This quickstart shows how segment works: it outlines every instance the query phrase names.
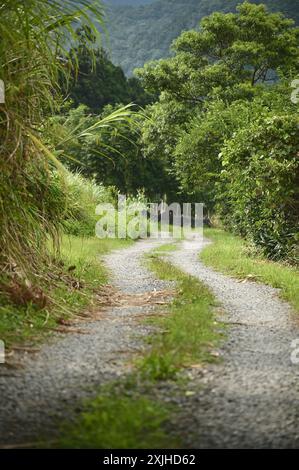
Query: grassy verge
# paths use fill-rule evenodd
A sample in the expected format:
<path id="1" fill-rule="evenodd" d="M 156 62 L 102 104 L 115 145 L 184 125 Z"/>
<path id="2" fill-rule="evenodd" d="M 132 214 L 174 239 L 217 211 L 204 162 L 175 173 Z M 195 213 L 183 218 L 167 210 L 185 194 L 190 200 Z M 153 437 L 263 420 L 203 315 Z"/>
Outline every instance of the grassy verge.
<path id="1" fill-rule="evenodd" d="M 153 321 L 161 328 L 161 332 L 150 338 L 151 350 L 140 362 L 140 369 L 145 375 L 153 380 L 171 379 L 181 367 L 189 366 L 195 364 L 215 361 L 215 357 L 211 352 L 216 346 L 221 338 L 220 325 L 215 321 L 214 312 L 217 303 L 208 288 L 192 276 L 186 275 L 169 263 L 159 258 L 159 251 L 148 258 L 150 267 L 160 279 L 176 282 L 178 294 L 167 310 L 169 314 L 155 317 Z"/>
<path id="2" fill-rule="evenodd" d="M 101 240 L 94 238 L 81 238 L 73 236 L 64 236 L 62 240 L 60 264 L 62 270 L 57 270 L 56 265 L 45 267 L 45 273 L 41 274 L 40 286 L 46 296 L 50 298 L 50 302 L 42 308 L 33 301 L 24 302 L 20 304 L 16 304 L 6 297 L 1 298 L 0 313 L 0 339 L 4 341 L 7 348 L 17 344 L 28 344 L 37 343 L 44 339 L 58 324 L 63 319 L 67 319 L 86 308 L 91 304 L 96 289 L 107 280 L 106 272 L 99 259 L 99 255 L 103 255 L 112 249 L 126 246 L 131 242 L 124 240 L 109 239 Z M 53 276 L 52 281 L 48 279 L 48 274 Z"/>
<path id="3" fill-rule="evenodd" d="M 116 382 L 104 387 L 98 397 L 86 403 L 86 409 L 78 418 L 74 426 L 67 425 L 63 430 L 61 440 L 54 446 L 61 448 L 84 448 L 121 449 L 177 448 L 178 444 L 174 439 L 169 437 L 163 428 L 168 419 L 172 407 L 158 402 L 147 395 L 146 390 L 139 391 L 135 376 L 126 382 Z"/>
<path id="4" fill-rule="evenodd" d="M 167 244 L 165 244 L 160 246 L 155 249 L 155 253 L 158 254 L 162 254 L 174 251 L 177 249 L 177 243 L 175 242 Z"/>
<path id="5" fill-rule="evenodd" d="M 272 262 L 256 255 L 251 256 L 244 240 L 220 229 L 205 229 L 205 236 L 214 242 L 209 245 L 201 252 L 200 257 L 205 264 L 223 272 L 242 279 L 245 278 L 251 279 L 265 283 L 281 290 L 281 297 L 290 302 L 290 303 L 299 313 L 299 273 L 297 269 L 276 262 Z"/>
<path id="6" fill-rule="evenodd" d="M 159 248 L 147 258 L 150 265 L 160 279 L 175 281 L 177 286 L 177 296 L 162 312 L 158 312 L 153 321 L 160 329 L 149 338 L 151 346 L 145 356 L 137 360 L 135 372 L 126 382 L 117 382 L 101 389 L 97 398 L 86 402 L 84 412 L 79 415 L 75 423 L 64 427 L 60 441 L 54 447 L 84 448 L 180 448 L 180 441 L 167 433 L 165 425 L 170 420 L 171 414 L 176 412 L 174 407 L 154 399 L 157 381 L 175 379 L 178 371 L 183 367 L 218 360 L 211 354 L 222 335 L 219 329 L 220 325 L 215 323 L 213 312 L 216 305 L 213 295 L 199 281 L 182 273 L 170 264 L 160 259 L 161 252 L 167 253 L 175 247 L 172 243 Z"/>

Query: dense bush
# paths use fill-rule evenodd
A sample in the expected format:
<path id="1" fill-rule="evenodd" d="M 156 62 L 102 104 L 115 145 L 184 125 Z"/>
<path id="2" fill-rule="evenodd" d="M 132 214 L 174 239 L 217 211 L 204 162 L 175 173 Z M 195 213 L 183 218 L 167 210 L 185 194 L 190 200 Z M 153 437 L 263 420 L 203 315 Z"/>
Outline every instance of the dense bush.
<path id="1" fill-rule="evenodd" d="M 180 138 L 174 150 L 175 162 L 174 166 L 178 178 L 184 191 L 194 194 L 204 202 L 207 210 L 213 212 L 217 195 L 219 190 L 216 183 L 219 183 L 222 166 L 220 155 L 221 149 L 225 140 L 233 134 L 236 128 L 246 125 L 250 120 L 251 110 L 241 101 L 234 102 L 231 106 L 227 106 L 225 102 L 221 101 L 214 101 L 205 112 L 200 112 L 192 119 L 181 133 Z"/>
<path id="2" fill-rule="evenodd" d="M 298 260 L 298 251 L 299 202 L 299 144 L 298 117 L 294 114 L 271 114 L 252 123 L 248 128 L 242 128 L 225 144 L 222 154 L 223 169 L 222 178 L 224 184 L 219 206 L 226 224 L 236 232 L 251 239 L 266 255 L 274 259 L 286 257 Z"/>

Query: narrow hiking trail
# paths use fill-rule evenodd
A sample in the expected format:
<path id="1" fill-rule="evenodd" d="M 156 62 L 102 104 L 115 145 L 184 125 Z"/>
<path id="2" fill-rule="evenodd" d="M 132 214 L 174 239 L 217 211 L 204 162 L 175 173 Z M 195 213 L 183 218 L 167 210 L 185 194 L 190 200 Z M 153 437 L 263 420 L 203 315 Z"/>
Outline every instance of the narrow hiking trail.
<path id="1" fill-rule="evenodd" d="M 242 447 L 299 447 L 299 365 L 292 365 L 290 358 L 292 340 L 299 338 L 299 324 L 288 305 L 278 298 L 276 290 L 264 285 L 251 282 L 242 283 L 207 268 L 198 260 L 198 254 L 206 242 L 194 240 L 180 242 L 177 250 L 169 253 L 166 259 L 185 272 L 198 278 L 209 286 L 223 307 L 218 318 L 228 324 L 227 337 L 219 351 L 224 360 L 220 363 L 206 366 L 191 377 L 193 396 L 178 398 L 179 412 L 173 419 L 174 432 L 182 436 L 185 446 L 193 448 Z M 34 356 L 26 356 L 24 367 L 17 369 L 0 368 L 0 447 L 32 442 L 41 437 L 55 438 L 57 423 L 63 417 L 71 417 L 81 409 L 81 399 L 95 395 L 99 386 L 130 372 L 134 355 L 143 351 L 147 347 L 141 338 L 150 333 L 153 327 L 141 323 L 139 318 L 155 309 L 155 304 L 147 303 L 136 305 L 128 300 L 126 304 L 111 308 L 100 316 L 98 320 L 79 324 L 86 334 L 72 333 L 65 336 L 56 336 Z M 138 241 L 131 247 L 111 253 L 105 257 L 105 262 L 111 273 L 112 283 L 121 291 L 131 297 L 172 289 L 172 283 L 157 280 L 144 265 L 143 256 L 156 247 L 167 242 L 165 239 Z M 160 384 L 161 396 L 171 393 L 171 386 Z"/>

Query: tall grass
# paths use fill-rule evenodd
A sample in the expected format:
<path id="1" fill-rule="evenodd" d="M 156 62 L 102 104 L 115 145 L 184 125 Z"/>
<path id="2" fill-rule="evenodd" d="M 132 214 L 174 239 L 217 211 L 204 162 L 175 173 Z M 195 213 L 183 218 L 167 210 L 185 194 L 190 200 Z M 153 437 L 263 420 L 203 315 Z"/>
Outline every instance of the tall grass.
<path id="1" fill-rule="evenodd" d="M 108 203 L 114 203 L 117 193 L 116 187 L 108 187 L 98 184 L 91 180 L 85 178 L 79 173 L 73 173 L 69 172 L 61 178 L 61 183 L 63 186 L 66 193 L 67 204 L 67 208 L 63 216 L 63 228 L 66 233 L 79 236 L 93 236 L 95 233 L 95 228 L 98 217 L 96 216 L 95 209 L 97 205 L 103 202 Z M 59 172 L 57 176 L 59 179 Z"/>
<path id="2" fill-rule="evenodd" d="M 61 99 L 58 82 L 59 74 L 68 74 L 66 45 L 75 38 L 75 30 L 80 23 L 95 30 L 94 24 L 88 18 L 92 13 L 98 21 L 102 21 L 102 6 L 93 6 L 86 0 L 79 2 L 68 0 L 61 2 L 54 0 L 3 0 L 0 6 L 0 77 L 5 85 L 5 104 L 0 104 L 0 155 L 1 161 L 0 184 L 0 240 L 1 250 L 0 261 L 2 271 L 12 272 L 17 267 L 19 273 L 37 271 L 39 263 L 42 259 L 47 237 L 51 236 L 53 240 L 57 239 L 61 215 L 66 203 L 61 190 L 55 182 L 51 172 L 51 163 L 58 163 L 53 153 L 44 146 L 41 135 L 43 123 L 47 116 L 59 109 Z"/>
<path id="3" fill-rule="evenodd" d="M 76 65 L 76 57 L 68 55 L 69 45 L 77 39 L 76 29 L 81 25 L 86 32 L 86 41 L 93 41 L 92 36 L 97 35 L 96 22 L 102 22 L 103 12 L 100 0 L 93 3 L 88 0 L 64 0 L 63 2 L 54 0 L 5 0 L 0 3 L 0 78 L 4 81 L 6 89 L 6 103 L 0 105 L 0 170 L 0 266 L 2 277 L 6 275 L 23 279 L 37 275 L 46 263 L 47 249 L 47 241 L 49 237 L 57 244 L 60 229 L 65 219 L 64 215 L 71 204 L 72 214 L 81 212 L 78 203 L 70 197 L 64 187 L 70 186 L 67 176 L 64 185 L 52 168 L 58 168 L 63 175 L 68 175 L 59 160 L 64 144 L 77 137 L 83 139 L 95 134 L 102 128 L 111 128 L 115 123 L 126 121 L 130 115 L 129 107 L 122 108 L 105 117 L 94 122 L 92 126 L 83 123 L 78 129 L 71 129 L 58 141 L 53 134 L 49 136 L 46 124 L 51 116 L 59 111 L 63 98 L 60 93 L 59 78 L 63 75 L 67 77 Z M 75 182 L 71 188 L 71 195 L 75 194 Z M 82 189 L 78 188 L 78 194 L 83 195 Z M 86 201 L 82 200 L 81 208 Z"/>

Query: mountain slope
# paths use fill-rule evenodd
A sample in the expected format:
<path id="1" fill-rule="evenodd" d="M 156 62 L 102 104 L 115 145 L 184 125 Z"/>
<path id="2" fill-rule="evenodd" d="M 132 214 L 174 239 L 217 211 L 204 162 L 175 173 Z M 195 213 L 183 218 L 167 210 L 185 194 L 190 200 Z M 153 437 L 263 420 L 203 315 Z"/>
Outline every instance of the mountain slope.
<path id="1" fill-rule="evenodd" d="M 149 0 L 150 4 L 140 5 L 147 0 L 107 0 L 107 24 L 110 35 L 110 48 L 113 62 L 122 66 L 126 74 L 131 75 L 136 67 L 142 67 L 146 61 L 168 56 L 171 42 L 184 30 L 195 28 L 201 18 L 215 11 L 229 12 L 234 11 L 241 0 Z M 299 25 L 299 0 L 257 0 L 251 3 L 265 3 L 273 11 L 281 11 L 295 20 Z"/>
<path id="2" fill-rule="evenodd" d="M 104 0 L 104 4 L 105 3 L 109 5 L 124 5 L 128 6 L 129 5 L 136 6 L 148 4 L 153 2 L 156 0 Z"/>

